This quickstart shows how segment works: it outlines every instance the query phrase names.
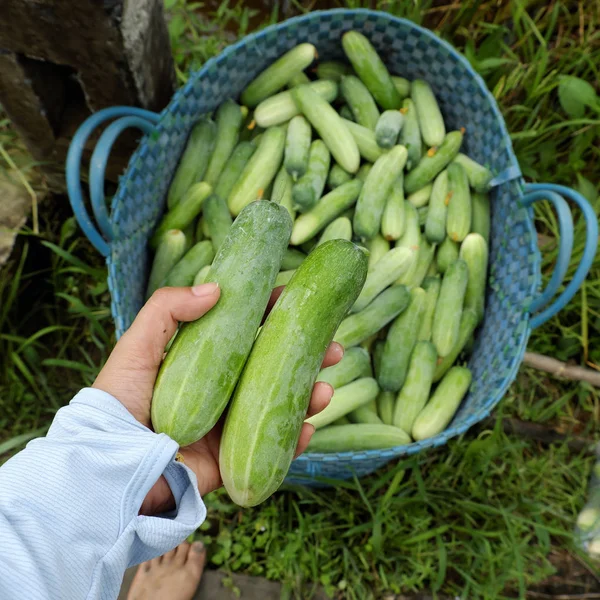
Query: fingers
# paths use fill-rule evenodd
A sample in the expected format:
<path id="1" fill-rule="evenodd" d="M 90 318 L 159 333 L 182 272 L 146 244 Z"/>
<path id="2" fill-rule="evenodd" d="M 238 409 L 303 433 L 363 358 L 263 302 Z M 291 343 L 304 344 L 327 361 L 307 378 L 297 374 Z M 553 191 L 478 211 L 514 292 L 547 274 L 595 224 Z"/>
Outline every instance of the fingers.
<path id="1" fill-rule="evenodd" d="M 337 364 L 342 358 L 344 354 L 344 349 L 340 344 L 336 342 L 332 342 L 329 346 L 327 350 L 322 364 L 322 369 Z"/>
<path id="2" fill-rule="evenodd" d="M 314 426 L 308 423 L 304 423 L 301 431 L 296 451 L 294 458 L 296 458 L 305 451 L 315 430 Z"/>
<path id="3" fill-rule="evenodd" d="M 333 387 L 329 384 L 324 382 L 317 382 L 314 386 L 307 414 L 308 417 L 315 415 L 325 409 L 329 403 L 333 395 L 334 391 Z"/>

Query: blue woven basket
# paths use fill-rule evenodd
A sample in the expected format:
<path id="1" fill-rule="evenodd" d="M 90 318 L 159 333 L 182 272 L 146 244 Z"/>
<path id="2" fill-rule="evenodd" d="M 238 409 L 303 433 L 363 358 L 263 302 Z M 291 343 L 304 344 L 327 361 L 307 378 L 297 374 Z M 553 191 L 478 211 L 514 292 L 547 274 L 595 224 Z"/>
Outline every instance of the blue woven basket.
<path id="1" fill-rule="evenodd" d="M 489 165 L 496 176 L 493 182 L 490 270 L 485 319 L 476 340 L 469 365 L 474 376 L 470 392 L 447 430 L 432 439 L 386 450 L 329 454 L 305 454 L 293 462 L 287 481 L 306 483 L 320 477 L 341 479 L 368 474 L 390 460 L 442 445 L 486 417 L 507 391 L 520 366 L 531 329 L 553 316 L 572 298 L 588 272 L 596 250 L 597 224 L 593 210 L 578 193 L 558 185 L 524 185 L 503 119 L 483 81 L 460 54 L 428 30 L 382 12 L 366 10 L 333 10 L 314 12 L 270 27 L 247 37 L 226 50 L 193 75 L 160 115 L 131 107 L 117 107 L 98 112 L 82 125 L 71 145 L 67 165 L 67 178 L 72 206 L 82 228 L 99 251 L 107 257 L 112 310 L 118 337 L 128 328 L 143 303 L 148 265 L 147 241 L 163 211 L 167 189 L 193 124 L 202 114 L 213 111 L 227 98 L 237 97 L 247 84 L 272 61 L 300 42 L 311 42 L 317 47 L 320 59 L 342 58 L 341 35 L 350 28 L 364 33 L 375 46 L 391 72 L 411 79 L 424 78 L 432 85 L 449 129 L 466 128 L 463 151 L 482 164 Z M 539 296 L 540 267 L 531 204 L 541 198 L 554 202 L 561 228 L 560 255 L 554 275 L 547 289 Z M 137 127 L 146 134 L 121 181 L 109 215 L 106 208 L 103 190 L 105 164 L 114 140 L 127 127 Z M 579 205 L 587 221 L 587 245 L 574 279 L 550 307 L 545 307 L 558 291 L 570 260 L 573 238 L 573 225 L 570 211 L 563 195 Z M 83 204 L 79 174 L 80 157 L 86 140 L 98 123 L 120 117 L 105 130 L 94 151 L 89 176 L 91 202 L 100 233 L 94 226 Z"/>

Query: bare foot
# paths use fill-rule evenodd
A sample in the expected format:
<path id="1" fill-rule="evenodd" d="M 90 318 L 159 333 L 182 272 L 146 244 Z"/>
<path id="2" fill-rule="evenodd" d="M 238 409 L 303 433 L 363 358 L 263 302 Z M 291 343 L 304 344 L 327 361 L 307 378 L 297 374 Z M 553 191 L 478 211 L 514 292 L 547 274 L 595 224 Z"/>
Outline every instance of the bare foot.
<path id="1" fill-rule="evenodd" d="M 192 600 L 201 578 L 205 564 L 206 552 L 201 542 L 195 542 L 191 545 L 186 541 L 175 549 L 162 556 L 143 563 L 139 566 L 130 588 L 127 600 Z"/>

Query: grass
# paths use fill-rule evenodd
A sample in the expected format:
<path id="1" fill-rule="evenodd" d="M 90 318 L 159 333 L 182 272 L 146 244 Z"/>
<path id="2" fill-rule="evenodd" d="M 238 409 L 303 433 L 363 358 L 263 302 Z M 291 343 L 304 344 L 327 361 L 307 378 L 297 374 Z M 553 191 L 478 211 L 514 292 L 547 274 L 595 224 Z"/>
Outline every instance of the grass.
<path id="1" fill-rule="evenodd" d="M 600 392 L 586 384 L 565 383 L 524 368 L 495 413 L 497 426 L 469 433 L 437 451 L 391 465 L 362 480 L 346 482 L 333 490 L 288 489 L 255 509 L 239 511 L 221 490 L 206 497 L 210 517 L 199 532 L 209 547 L 211 565 L 283 581 L 291 595 L 307 597 L 300 585 L 322 584 L 330 595 L 342 598 L 366 598 L 425 589 L 466 598 L 498 598 L 519 596 L 557 570 L 552 556 L 577 555 L 570 538 L 575 516 L 583 504 L 592 459 L 571 453 L 562 445 L 543 448 L 533 441 L 505 435 L 498 425 L 505 416 L 543 423 L 567 433 L 598 439 L 600 428 Z M 342 3 L 349 7 L 377 7 L 429 27 L 463 51 L 494 93 L 507 122 L 521 167 L 528 178 L 577 186 L 600 211 L 596 165 L 600 157 L 600 113 L 579 101 L 588 92 L 580 86 L 569 96 L 573 81 L 597 82 L 600 59 L 600 2 L 502 0 L 450 3 L 397 1 Z M 0 455 L 6 456 L 46 430 L 55 411 L 93 379 L 114 343 L 104 263 L 79 232 L 64 197 L 39 205 L 39 235 L 24 229 L 10 264 L 0 272 Z M 263 13 L 254 8 L 259 3 L 166 1 L 178 80 L 246 32 L 311 7 L 310 3 L 297 0 Z M 600 365 L 600 260 L 599 256 L 584 287 L 562 312 L 532 334 L 528 349 L 580 364 Z M 0 154 L 0 167 L 14 176 L 27 178 L 42 196 L 37 170 L 6 121 L 0 119 L 0 143 L 17 170 Z M 543 248 L 542 273 L 547 282 L 556 258 L 557 224 L 550 207 L 538 204 L 535 214 Z M 568 283 L 583 252 L 583 224 L 577 217 L 573 259 L 567 277 Z"/>

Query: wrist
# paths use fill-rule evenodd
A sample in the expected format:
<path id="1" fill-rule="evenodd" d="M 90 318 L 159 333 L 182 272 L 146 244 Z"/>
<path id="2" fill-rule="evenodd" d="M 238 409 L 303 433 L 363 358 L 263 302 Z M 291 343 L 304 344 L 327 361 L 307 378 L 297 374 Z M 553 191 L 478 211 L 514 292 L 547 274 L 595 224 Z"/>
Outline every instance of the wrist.
<path id="1" fill-rule="evenodd" d="M 174 510 L 176 507 L 174 497 L 165 477 L 162 474 L 148 493 L 141 506 L 139 511 L 139 515 L 148 516 L 154 516 Z"/>

